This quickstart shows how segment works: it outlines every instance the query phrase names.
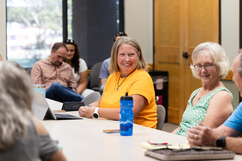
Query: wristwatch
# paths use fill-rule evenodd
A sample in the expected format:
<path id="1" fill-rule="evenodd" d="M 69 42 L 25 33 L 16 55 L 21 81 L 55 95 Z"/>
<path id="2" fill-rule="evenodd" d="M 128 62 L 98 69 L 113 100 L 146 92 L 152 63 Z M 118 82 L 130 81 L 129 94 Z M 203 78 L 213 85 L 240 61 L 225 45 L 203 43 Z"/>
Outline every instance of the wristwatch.
<path id="1" fill-rule="evenodd" d="M 224 148 L 226 144 L 225 140 L 225 136 L 223 136 L 219 138 L 216 140 L 216 145 L 217 147 L 221 147 Z"/>
<path id="2" fill-rule="evenodd" d="M 99 107 L 96 107 L 94 111 L 93 116 L 94 118 L 98 118 L 99 116 L 99 112 L 98 114 Z"/>

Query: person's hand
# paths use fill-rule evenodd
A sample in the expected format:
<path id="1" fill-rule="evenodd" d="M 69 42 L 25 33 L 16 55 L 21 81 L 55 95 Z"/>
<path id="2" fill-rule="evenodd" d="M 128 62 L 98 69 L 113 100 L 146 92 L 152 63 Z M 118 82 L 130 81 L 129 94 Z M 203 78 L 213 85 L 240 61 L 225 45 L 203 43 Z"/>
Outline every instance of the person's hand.
<path id="1" fill-rule="evenodd" d="M 83 106 L 82 105 L 79 109 L 79 111 L 78 111 L 80 116 L 82 117 L 93 118 L 93 114 L 95 109 L 95 107 Z"/>
<path id="2" fill-rule="evenodd" d="M 216 146 L 216 141 L 219 137 L 219 135 L 215 130 L 210 128 L 206 126 L 200 121 L 199 120 L 199 125 L 192 128 L 188 130 L 187 135 L 187 139 L 190 145 L 207 146 Z"/>

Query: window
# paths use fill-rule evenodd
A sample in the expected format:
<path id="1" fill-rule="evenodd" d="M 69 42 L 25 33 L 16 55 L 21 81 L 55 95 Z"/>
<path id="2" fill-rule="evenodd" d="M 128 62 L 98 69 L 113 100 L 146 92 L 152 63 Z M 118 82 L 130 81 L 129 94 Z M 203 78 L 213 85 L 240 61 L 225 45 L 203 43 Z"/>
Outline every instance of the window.
<path id="1" fill-rule="evenodd" d="M 120 12 L 120 4 L 123 4 L 123 0 L 109 1 L 91 0 L 93 1 L 81 0 L 63 0 L 63 1 L 67 2 L 67 7 L 63 9 L 63 4 L 62 0 L 35 0 L 37 1 L 27 0 L 6 0 L 7 14 L 7 59 L 11 61 L 15 61 L 25 68 L 31 68 L 36 61 L 47 58 L 50 54 L 50 50 L 53 43 L 62 41 L 64 38 L 73 39 L 77 42 L 82 57 L 90 67 L 96 63 L 102 61 L 110 56 L 111 46 L 112 46 L 113 36 L 119 31 L 123 31 L 123 27 L 119 27 L 123 24 L 123 12 Z M 67 22 L 66 28 L 63 24 L 63 13 L 67 10 L 66 22 Z M 62 33 L 67 33 L 66 35 Z"/>
<path id="2" fill-rule="evenodd" d="M 7 56 L 8 60 L 15 61 L 21 65 L 26 68 L 31 67 L 37 61 L 41 59 L 45 58 L 50 54 L 50 50 L 52 43 L 58 41 L 62 41 L 62 0 L 39 0 L 35 1 L 29 0 L 6 0 L 7 10 Z"/>

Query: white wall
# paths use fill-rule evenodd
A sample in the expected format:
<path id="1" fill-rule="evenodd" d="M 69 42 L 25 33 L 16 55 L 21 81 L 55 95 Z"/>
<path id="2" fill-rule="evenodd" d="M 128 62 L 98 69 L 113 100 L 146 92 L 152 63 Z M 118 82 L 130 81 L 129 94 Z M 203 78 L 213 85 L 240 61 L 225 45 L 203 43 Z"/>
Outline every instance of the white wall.
<path id="1" fill-rule="evenodd" d="M 132 37 L 137 40 L 140 45 L 142 49 L 143 55 L 146 62 L 147 63 L 153 63 L 153 1 L 151 0 L 125 0 L 125 9 L 124 7 L 125 13 L 125 31 L 128 35 L 128 36 Z"/>
<path id="2" fill-rule="evenodd" d="M 221 12 L 222 10 L 221 17 L 221 44 L 225 50 L 230 62 L 230 67 L 232 64 L 233 60 L 238 53 L 239 47 L 239 0 L 221 0 Z M 239 92 L 236 86 L 233 81 L 223 81 L 224 85 L 232 92 L 235 104 L 236 107 L 239 103 Z"/>
<path id="3" fill-rule="evenodd" d="M 0 23 L 0 53 L 5 60 L 6 58 L 6 13 L 5 0 L 1 0 L 0 3 L 0 16 L 1 14 Z"/>
<path id="4" fill-rule="evenodd" d="M 238 53 L 239 47 L 239 0 L 222 0 L 221 3 L 221 12 L 222 10 L 221 17 L 221 41 L 222 41 L 221 44 L 225 50 L 225 51 L 229 58 L 230 63 L 230 67 L 233 61 L 233 60 Z"/>

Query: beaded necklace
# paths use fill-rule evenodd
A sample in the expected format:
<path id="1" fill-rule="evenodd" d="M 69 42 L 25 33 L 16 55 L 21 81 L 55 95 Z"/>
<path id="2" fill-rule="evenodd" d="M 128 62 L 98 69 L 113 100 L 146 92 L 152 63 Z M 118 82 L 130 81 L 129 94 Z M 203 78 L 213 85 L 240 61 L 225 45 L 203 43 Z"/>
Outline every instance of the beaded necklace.
<path id="1" fill-rule="evenodd" d="M 137 69 L 135 68 L 132 72 L 127 75 L 119 85 L 119 79 L 120 81 L 121 74 L 120 74 L 117 84 L 117 92 L 119 88 L 130 74 L 131 74 Z"/>

